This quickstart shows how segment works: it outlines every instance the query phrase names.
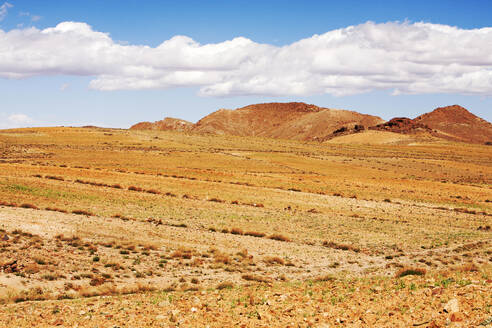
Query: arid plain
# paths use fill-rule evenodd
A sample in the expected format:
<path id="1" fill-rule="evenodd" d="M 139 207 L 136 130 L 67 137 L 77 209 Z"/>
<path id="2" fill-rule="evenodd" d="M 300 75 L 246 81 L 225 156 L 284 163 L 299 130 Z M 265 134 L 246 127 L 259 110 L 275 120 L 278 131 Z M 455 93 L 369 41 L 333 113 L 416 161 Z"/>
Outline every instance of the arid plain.
<path id="1" fill-rule="evenodd" d="M 0 130 L 0 327 L 166 327 L 170 326 L 319 327 L 345 326 L 350 327 L 471 327 L 492 324 L 492 147 L 487 145 L 467 144 L 370 130 L 372 145 L 361 141 L 360 134 L 344 136 L 323 142 L 193 134 L 176 132 L 64 127 Z"/>

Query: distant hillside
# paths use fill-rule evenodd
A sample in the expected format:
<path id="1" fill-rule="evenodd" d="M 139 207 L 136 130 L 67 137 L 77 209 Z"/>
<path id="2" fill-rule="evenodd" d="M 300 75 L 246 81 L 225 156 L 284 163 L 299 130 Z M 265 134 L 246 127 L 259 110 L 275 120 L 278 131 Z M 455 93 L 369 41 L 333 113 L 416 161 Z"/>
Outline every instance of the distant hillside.
<path id="1" fill-rule="evenodd" d="M 157 121 L 153 123 L 149 122 L 141 122 L 134 125 L 129 129 L 138 130 L 172 130 L 186 132 L 184 131 L 189 131 L 193 127 L 193 123 L 184 120 L 173 118 L 168 117 L 160 121 Z"/>
<path id="2" fill-rule="evenodd" d="M 425 134 L 437 135 L 431 128 L 426 125 L 422 123 L 416 122 L 409 118 L 402 117 L 394 118 L 387 122 L 379 124 L 368 128 L 371 130 L 383 131 L 390 132 L 410 135 Z"/>
<path id="3" fill-rule="evenodd" d="M 423 124 L 436 131 L 440 137 L 452 140 L 475 143 L 481 143 L 492 142 L 492 124 L 471 113 L 466 109 L 458 105 L 451 106 L 443 107 L 438 108 L 431 112 L 419 116 L 412 121 Z"/>
<path id="4" fill-rule="evenodd" d="M 258 136 L 274 138 L 306 140 L 323 140 L 331 137 L 334 132 L 342 128 L 353 129 L 355 125 L 367 127 L 384 122 L 381 118 L 350 111 L 325 108 L 298 102 L 290 103 L 270 103 L 251 105 L 234 110 L 222 109 L 204 117 L 191 127 L 190 131 L 198 133 L 206 133 L 242 136 Z M 134 125 L 131 129 L 161 129 L 158 125 L 161 121 L 154 123 L 141 123 Z"/>

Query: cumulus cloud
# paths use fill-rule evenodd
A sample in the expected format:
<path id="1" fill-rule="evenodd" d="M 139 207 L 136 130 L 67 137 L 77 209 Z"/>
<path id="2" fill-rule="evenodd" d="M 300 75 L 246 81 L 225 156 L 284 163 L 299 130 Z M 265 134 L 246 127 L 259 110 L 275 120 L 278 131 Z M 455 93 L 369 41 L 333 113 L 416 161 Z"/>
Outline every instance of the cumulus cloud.
<path id="1" fill-rule="evenodd" d="M 1 21 L 6 17 L 9 8 L 13 7 L 13 5 L 7 2 L 4 2 L 0 7 L 0 21 Z"/>
<path id="2" fill-rule="evenodd" d="M 75 22 L 63 22 L 54 27 L 41 30 L 33 27 L 0 32 L 0 78 L 24 78 L 41 75 L 67 75 L 94 76 L 89 87 L 99 90 L 119 90 L 160 89 L 198 85 L 200 94 L 206 96 L 261 95 L 269 96 L 327 94 L 340 96 L 377 90 L 393 90 L 393 94 L 450 93 L 492 95 L 492 27 L 468 30 L 450 26 L 426 23 L 392 22 L 383 24 L 367 23 L 335 30 L 298 41 L 281 47 L 258 43 L 242 37 L 214 44 L 200 44 L 187 36 L 176 36 L 155 47 L 126 44 L 112 40 L 109 34 L 93 30 L 88 24 Z"/>

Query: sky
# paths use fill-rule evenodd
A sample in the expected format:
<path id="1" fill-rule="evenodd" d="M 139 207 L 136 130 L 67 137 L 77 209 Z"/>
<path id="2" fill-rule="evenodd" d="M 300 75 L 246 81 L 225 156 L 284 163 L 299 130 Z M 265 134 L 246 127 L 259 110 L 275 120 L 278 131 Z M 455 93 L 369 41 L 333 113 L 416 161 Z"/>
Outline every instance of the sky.
<path id="1" fill-rule="evenodd" d="M 354 110 L 388 119 L 401 116 L 412 118 L 441 106 L 459 104 L 488 121 L 492 119 L 492 0 L 381 1 L 276 1 L 144 1 L 106 0 L 102 1 L 0 0 L 0 129 L 13 127 L 91 125 L 126 128 L 139 121 L 156 121 L 168 116 L 194 121 L 220 108 L 232 109 L 255 103 L 300 101 L 324 107 Z"/>

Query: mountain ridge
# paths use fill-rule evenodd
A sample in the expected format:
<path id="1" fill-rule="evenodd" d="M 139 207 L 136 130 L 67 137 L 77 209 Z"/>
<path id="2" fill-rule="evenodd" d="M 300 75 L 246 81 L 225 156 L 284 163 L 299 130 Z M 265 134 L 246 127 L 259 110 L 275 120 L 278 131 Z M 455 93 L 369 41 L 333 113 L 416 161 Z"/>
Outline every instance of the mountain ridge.
<path id="1" fill-rule="evenodd" d="M 292 102 L 284 103 L 274 102 L 268 103 L 253 104 L 232 110 L 228 109 L 220 109 L 202 118 L 195 124 L 182 120 L 168 117 L 160 121 L 152 122 L 141 122 L 134 125 L 129 129 L 136 130 L 170 130 L 193 133 L 244 136 L 255 136 L 284 139 L 325 141 L 341 136 L 360 132 L 366 130 L 384 131 L 410 135 L 424 135 L 442 139 L 472 143 L 492 143 L 492 124 L 481 118 L 471 113 L 464 107 L 457 105 L 441 107 L 412 119 L 403 117 L 397 117 L 385 122 L 381 117 L 348 110 L 327 108 L 301 102 Z"/>

